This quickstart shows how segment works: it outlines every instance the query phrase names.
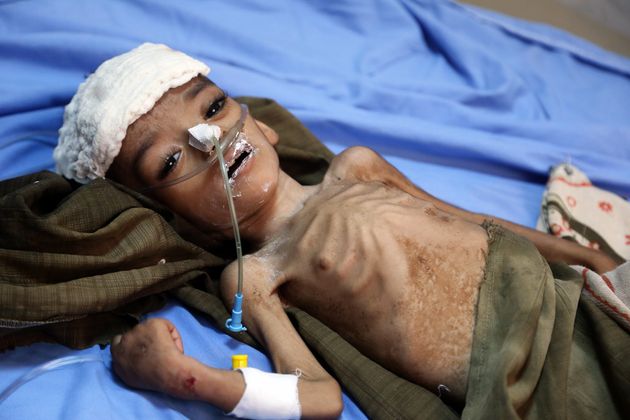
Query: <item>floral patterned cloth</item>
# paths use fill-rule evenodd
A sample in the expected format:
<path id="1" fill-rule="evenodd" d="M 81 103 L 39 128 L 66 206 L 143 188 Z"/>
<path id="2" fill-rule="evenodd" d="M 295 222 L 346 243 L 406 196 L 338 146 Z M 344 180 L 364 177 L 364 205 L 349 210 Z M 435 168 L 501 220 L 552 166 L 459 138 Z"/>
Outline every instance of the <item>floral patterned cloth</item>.
<path id="1" fill-rule="evenodd" d="M 630 260 L 630 203 L 625 199 L 613 193 L 594 186 L 586 175 L 576 167 L 568 163 L 564 163 L 552 168 L 543 198 L 541 211 L 537 225 L 538 230 L 550 233 L 558 237 L 573 240 L 582 245 L 592 248 L 599 249 L 619 260 Z"/>
<path id="2" fill-rule="evenodd" d="M 630 203 L 620 196 L 593 186 L 587 176 L 576 167 L 568 163 L 564 163 L 552 168 L 543 199 L 541 211 L 537 225 L 538 229 L 594 249 L 600 249 L 618 260 L 630 260 Z M 630 262 L 626 262 L 614 271 L 600 275 L 585 267 L 573 266 L 582 276 L 584 280 L 583 295 L 589 299 L 626 329 L 630 332 Z"/>
<path id="3" fill-rule="evenodd" d="M 623 328 L 630 332 L 630 262 L 626 262 L 618 267 L 614 270 L 601 275 L 585 267 L 579 266 L 570 266 L 578 271 L 582 275 L 584 282 L 582 294 L 585 298 L 590 300 L 597 306 L 612 318 L 616 320 Z"/>

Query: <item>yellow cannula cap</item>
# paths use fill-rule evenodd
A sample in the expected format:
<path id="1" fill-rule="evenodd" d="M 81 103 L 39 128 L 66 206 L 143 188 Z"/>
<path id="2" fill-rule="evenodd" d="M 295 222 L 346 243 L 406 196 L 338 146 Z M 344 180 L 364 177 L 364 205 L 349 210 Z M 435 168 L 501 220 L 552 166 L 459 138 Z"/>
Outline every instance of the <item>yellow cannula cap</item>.
<path id="1" fill-rule="evenodd" d="M 235 355 L 232 355 L 232 369 L 244 368 L 247 367 L 248 361 L 248 355 L 246 354 L 239 354 Z"/>

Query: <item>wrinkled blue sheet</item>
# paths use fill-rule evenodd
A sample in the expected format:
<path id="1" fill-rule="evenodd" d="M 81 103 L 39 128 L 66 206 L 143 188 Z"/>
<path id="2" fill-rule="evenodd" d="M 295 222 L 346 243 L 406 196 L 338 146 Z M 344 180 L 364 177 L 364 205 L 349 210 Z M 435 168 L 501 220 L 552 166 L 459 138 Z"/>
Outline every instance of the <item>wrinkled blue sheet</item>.
<path id="1" fill-rule="evenodd" d="M 398 0 L 270 1 L 251 0 L 227 1 L 112 0 L 90 1 L 49 0 L 45 2 L 0 0 L 0 179 L 54 166 L 51 157 L 64 107 L 84 77 L 106 59 L 146 41 L 162 42 L 206 61 L 213 69 L 210 77 L 233 95 L 271 96 L 294 113 L 334 151 L 358 144 L 373 147 L 429 192 L 463 207 L 534 226 L 549 166 L 569 159 L 587 173 L 596 185 L 630 196 L 630 61 L 553 28 L 525 22 L 447 1 Z M 0 410 L 0 418 L 137 417 L 167 418 L 216 416 L 220 413 L 200 404 L 184 404 L 150 393 L 133 394 L 114 379 L 108 369 L 109 351 L 95 348 L 85 351 L 101 355 L 106 363 L 71 367 L 42 376 L 16 393 Z M 229 352 L 245 351 L 245 347 L 217 332 L 174 303 L 160 313 L 174 320 L 184 332 L 188 352 L 215 366 L 225 366 Z M 62 347 L 42 344 L 0 355 L 0 390 L 34 365 L 62 355 L 77 354 Z M 345 417 L 360 418 L 358 410 L 348 401 Z M 256 355 L 260 367 L 269 367 L 266 357 Z"/>
<path id="2" fill-rule="evenodd" d="M 38 365 L 57 358 L 79 355 L 89 355 L 100 361 L 65 366 L 41 375 L 16 390 L 0 407 L 0 419 L 169 419 L 204 419 L 231 418 L 210 404 L 181 400 L 153 392 L 128 389 L 115 375 L 111 368 L 111 354 L 109 348 L 101 349 L 97 346 L 81 351 L 74 351 L 59 345 L 39 344 L 0 354 L 0 393 L 14 380 Z M 231 369 L 231 355 L 247 353 L 249 366 L 273 372 L 272 364 L 265 355 L 248 346 L 244 345 L 219 331 L 202 317 L 196 316 L 175 302 L 170 302 L 166 307 L 147 316 L 167 318 L 177 325 L 184 344 L 185 353 L 208 365 L 220 368 Z M 344 411 L 341 419 L 361 419 L 366 418 L 353 402 L 344 394 Z"/>

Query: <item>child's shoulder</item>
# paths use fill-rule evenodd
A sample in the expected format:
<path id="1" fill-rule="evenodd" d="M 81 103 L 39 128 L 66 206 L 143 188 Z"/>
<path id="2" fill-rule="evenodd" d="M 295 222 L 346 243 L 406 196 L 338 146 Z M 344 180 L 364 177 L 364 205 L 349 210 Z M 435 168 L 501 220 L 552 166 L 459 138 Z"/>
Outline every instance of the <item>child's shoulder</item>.
<path id="1" fill-rule="evenodd" d="M 379 168 L 384 162 L 383 158 L 376 152 L 369 148 L 361 146 L 353 146 L 343 151 L 334 157 L 326 174 L 324 179 L 324 183 L 349 182 L 361 182 L 378 181 L 375 177 L 380 173 Z"/>

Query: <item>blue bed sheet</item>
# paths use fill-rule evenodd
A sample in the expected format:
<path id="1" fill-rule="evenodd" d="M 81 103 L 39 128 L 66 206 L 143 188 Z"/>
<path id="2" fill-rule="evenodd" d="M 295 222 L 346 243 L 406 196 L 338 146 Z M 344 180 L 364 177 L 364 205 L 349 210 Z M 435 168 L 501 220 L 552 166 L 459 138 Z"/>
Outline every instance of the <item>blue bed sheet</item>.
<path id="1" fill-rule="evenodd" d="M 239 2 L 153 1 L 82 1 L 56 0 L 44 2 L 18 1 L 3 2 L 0 17 L 0 75 L 0 133 L 2 156 L 0 177 L 14 176 L 26 169 L 51 166 L 51 160 L 41 161 L 41 146 L 54 147 L 55 135 L 44 138 L 32 134 L 44 131 L 52 133 L 60 126 L 62 109 L 83 78 L 103 60 L 146 41 L 163 42 L 207 61 L 214 69 L 211 76 L 231 93 L 273 97 L 298 115 L 320 138 L 349 144 L 386 145 L 397 155 L 415 154 L 415 160 L 438 162 L 511 178 L 541 182 L 549 165 L 569 157 L 601 186 L 626 194 L 630 193 L 628 177 L 620 178 L 630 156 L 629 128 L 630 114 L 630 62 L 558 31 L 465 8 L 449 1 L 379 1 L 349 0 L 330 2 L 248 0 Z"/>
<path id="2" fill-rule="evenodd" d="M 111 371 L 111 354 L 109 348 L 101 349 L 97 346 L 81 351 L 74 351 L 58 345 L 48 344 L 37 344 L 25 349 L 7 352 L 0 357 L 0 393 L 9 384 L 36 366 L 56 358 L 79 355 L 88 355 L 99 361 L 70 365 L 47 372 L 18 388 L 0 407 L 0 419 L 138 419 L 142 418 L 161 419 L 206 419 L 231 418 L 210 404 L 176 399 L 154 392 L 137 390 L 132 392 Z M 167 318 L 177 325 L 184 344 L 185 353 L 206 364 L 225 369 L 231 369 L 231 355 L 236 354 L 248 354 L 249 366 L 268 371 L 273 371 L 271 363 L 265 355 L 250 347 L 242 344 L 222 333 L 200 316 L 191 313 L 173 300 L 166 307 L 147 316 Z M 354 403 L 344 394 L 344 411 L 341 419 L 361 419 L 366 418 Z"/>
<path id="3" fill-rule="evenodd" d="M 210 77 L 233 95 L 271 96 L 294 113 L 335 152 L 358 143 L 378 150 L 415 182 L 433 194 L 462 207 L 534 226 L 549 166 L 570 159 L 598 185 L 623 195 L 630 195 L 630 61 L 556 29 L 511 18 L 444 0 L 338 0 L 334 1 L 258 0 L 225 1 L 111 0 L 90 1 L 50 0 L 45 2 L 0 0 L 0 180 L 41 169 L 53 169 L 52 154 L 65 106 L 80 83 L 102 61 L 146 41 L 163 42 L 207 62 L 213 69 Z M 0 409 L 0 418 L 150 418 L 215 417 L 222 414 L 204 404 L 183 403 L 154 393 L 131 392 L 111 375 L 109 350 L 94 348 L 79 353 L 56 345 L 40 344 L 0 355 L 0 390 L 25 371 L 39 363 L 70 354 L 97 354 L 104 362 L 64 368 L 37 378 L 13 395 Z M 173 320 L 183 332 L 187 352 L 214 366 L 227 366 L 231 353 L 248 351 L 257 366 L 270 368 L 268 359 L 218 332 L 174 302 L 158 314 Z M 344 418 L 362 418 L 359 410 L 347 399 Z"/>

